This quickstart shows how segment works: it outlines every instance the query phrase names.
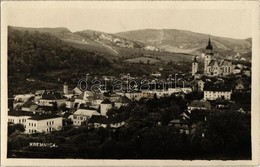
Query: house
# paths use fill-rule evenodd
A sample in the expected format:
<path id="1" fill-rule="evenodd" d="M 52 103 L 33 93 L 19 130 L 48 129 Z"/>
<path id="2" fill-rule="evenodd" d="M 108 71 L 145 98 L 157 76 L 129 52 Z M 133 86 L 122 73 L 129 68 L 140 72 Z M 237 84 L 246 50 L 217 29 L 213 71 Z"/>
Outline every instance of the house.
<path id="1" fill-rule="evenodd" d="M 57 115 L 49 114 L 43 114 L 39 115 L 36 115 L 28 119 L 27 118 L 26 127 L 25 133 L 30 133 L 28 134 L 37 133 L 41 133 L 48 132 L 46 133 L 56 130 L 60 130 L 62 127 L 62 117 Z"/>
<path id="2" fill-rule="evenodd" d="M 179 119 L 174 119 L 170 121 L 169 126 L 173 126 L 177 133 L 181 133 L 190 134 L 191 130 L 189 123 L 189 121 L 185 119 L 181 118 L 177 118 Z"/>
<path id="3" fill-rule="evenodd" d="M 177 133 L 181 133 L 190 134 L 192 131 L 190 117 L 190 113 L 188 112 L 183 112 L 179 117 L 170 121 L 168 125 L 171 126 L 173 126 L 175 130 Z"/>
<path id="4" fill-rule="evenodd" d="M 98 108 L 105 99 L 105 97 L 103 93 L 94 93 L 94 96 L 92 102 L 92 106 L 98 106 Z"/>
<path id="5" fill-rule="evenodd" d="M 231 98 L 232 90 L 231 88 L 223 87 L 215 86 L 217 87 L 209 87 L 204 89 L 204 100 L 215 100 L 219 98 L 222 98 L 226 100 L 230 100 Z"/>
<path id="6" fill-rule="evenodd" d="M 155 72 L 151 74 L 151 76 L 156 77 L 161 77 L 161 73 L 159 72 Z"/>
<path id="7" fill-rule="evenodd" d="M 177 87 L 173 88 L 168 88 L 168 92 L 171 94 L 178 93 L 182 92 L 182 89 L 180 87 Z"/>
<path id="8" fill-rule="evenodd" d="M 127 106 L 131 101 L 128 97 L 124 96 L 121 96 L 119 99 L 114 102 L 114 104 L 116 108 L 120 108 L 122 106 Z"/>
<path id="9" fill-rule="evenodd" d="M 73 123 L 73 125 L 78 126 L 82 125 L 84 122 L 88 122 L 90 118 L 94 115 L 99 115 L 101 114 L 97 112 L 97 110 L 89 108 L 79 108 L 73 115 L 72 119 Z"/>
<path id="10" fill-rule="evenodd" d="M 129 91 L 127 92 L 126 92 L 123 94 L 131 100 L 134 100 L 139 101 L 142 97 L 143 96 L 141 91 Z"/>
<path id="11" fill-rule="evenodd" d="M 235 90 L 238 91 L 244 91 L 248 90 L 249 86 L 248 80 L 247 82 L 245 79 L 240 78 L 236 81 Z"/>
<path id="12" fill-rule="evenodd" d="M 34 114 L 30 112 L 22 111 L 9 111 L 8 114 L 8 122 L 16 124 L 20 124 L 24 125 L 25 129 L 26 127 L 26 125 L 27 119 L 32 118 L 30 117 L 34 116 Z"/>
<path id="13" fill-rule="evenodd" d="M 233 71 L 234 74 L 240 74 L 242 70 L 237 66 L 236 66 Z"/>
<path id="14" fill-rule="evenodd" d="M 76 87 L 72 90 L 73 94 L 78 95 L 82 94 L 84 92 L 82 90 L 77 87 Z"/>
<path id="15" fill-rule="evenodd" d="M 190 87 L 185 87 L 181 88 L 181 91 L 186 94 L 191 93 L 192 92 L 192 88 Z"/>
<path id="16" fill-rule="evenodd" d="M 192 101 L 190 105 L 188 107 L 188 111 L 191 112 L 193 110 L 208 110 L 212 107 L 211 106 L 210 102 L 203 100 L 196 100 Z"/>
<path id="17" fill-rule="evenodd" d="M 42 94 L 42 98 L 40 100 L 39 98 L 38 105 L 45 106 L 54 106 L 56 103 L 58 108 L 61 104 L 65 103 L 66 105 L 66 100 L 68 99 L 59 92 L 53 91 L 47 91 Z"/>
<path id="18" fill-rule="evenodd" d="M 226 100 L 222 98 L 218 98 L 217 100 L 216 98 L 215 104 L 215 108 L 220 109 L 225 109 L 229 108 L 230 104 L 229 101 Z"/>
<path id="19" fill-rule="evenodd" d="M 102 116 L 106 116 L 107 115 L 107 111 L 113 107 L 112 104 L 112 102 L 108 99 L 106 99 L 101 103 L 100 108 L 101 114 Z"/>
<path id="20" fill-rule="evenodd" d="M 251 72 L 250 68 L 246 67 L 245 67 L 242 72 L 243 72 L 243 74 L 249 77 L 251 76 Z"/>
<path id="21" fill-rule="evenodd" d="M 197 82 L 198 86 L 198 91 L 202 92 L 204 89 L 204 84 L 207 82 L 203 80 L 200 80 Z"/>
<path id="22" fill-rule="evenodd" d="M 118 94 L 113 92 L 111 93 L 106 92 L 103 94 L 104 98 L 102 99 L 107 99 L 111 101 L 112 102 L 114 102 L 119 99 L 121 95 Z"/>
<path id="23" fill-rule="evenodd" d="M 21 106 L 21 110 L 24 111 L 31 112 L 35 112 L 35 111 L 38 107 L 38 105 L 30 100 L 29 100 L 22 105 Z"/>
<path id="24" fill-rule="evenodd" d="M 13 108 L 19 107 L 23 104 L 30 99 L 35 97 L 35 95 L 33 94 L 19 94 L 21 95 L 16 95 L 14 98 L 13 104 Z"/>
<path id="25" fill-rule="evenodd" d="M 104 116 L 92 116 L 89 121 L 88 124 L 88 125 L 93 127 L 96 128 L 101 128 L 99 127 L 108 128 L 119 128 L 123 126 L 124 124 L 125 126 L 125 121 L 120 117 L 112 116 L 108 117 Z"/>
<path id="26" fill-rule="evenodd" d="M 75 100 L 74 98 L 69 98 L 71 99 L 66 100 L 66 108 L 70 108 L 68 109 L 74 108 Z"/>

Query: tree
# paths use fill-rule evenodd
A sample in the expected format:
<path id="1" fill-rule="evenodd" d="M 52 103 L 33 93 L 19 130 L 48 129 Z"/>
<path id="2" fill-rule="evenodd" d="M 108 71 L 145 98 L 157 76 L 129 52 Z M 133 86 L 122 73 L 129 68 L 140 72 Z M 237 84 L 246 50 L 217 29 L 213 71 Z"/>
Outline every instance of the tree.
<path id="1" fill-rule="evenodd" d="M 24 126 L 21 124 L 8 124 L 8 135 L 10 135 L 14 133 L 15 132 L 24 132 L 25 130 Z"/>

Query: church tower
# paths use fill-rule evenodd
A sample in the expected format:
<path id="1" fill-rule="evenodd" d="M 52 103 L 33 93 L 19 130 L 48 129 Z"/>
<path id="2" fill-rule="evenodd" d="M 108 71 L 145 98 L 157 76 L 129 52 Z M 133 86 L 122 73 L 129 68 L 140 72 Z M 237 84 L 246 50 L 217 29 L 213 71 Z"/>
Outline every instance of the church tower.
<path id="1" fill-rule="evenodd" d="M 212 59 L 213 53 L 213 48 L 211 44 L 210 38 L 209 37 L 208 45 L 206 47 L 205 61 L 204 66 L 204 73 L 207 74 L 208 72 L 207 71 L 207 67 Z"/>
<path id="2" fill-rule="evenodd" d="M 68 84 L 65 82 L 63 86 L 63 92 L 66 96 L 68 93 Z"/>
<path id="3" fill-rule="evenodd" d="M 192 64 L 192 76 L 194 76 L 198 71 L 198 63 L 196 59 L 196 57 L 195 57 Z"/>

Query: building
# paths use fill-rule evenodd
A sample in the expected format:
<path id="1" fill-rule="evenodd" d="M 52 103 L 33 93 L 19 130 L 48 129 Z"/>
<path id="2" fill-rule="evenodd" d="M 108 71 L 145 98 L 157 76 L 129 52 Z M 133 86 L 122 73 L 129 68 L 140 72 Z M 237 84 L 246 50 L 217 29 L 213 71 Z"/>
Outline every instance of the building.
<path id="1" fill-rule="evenodd" d="M 63 91 L 64 95 L 68 95 L 69 93 L 68 83 L 67 85 L 66 81 L 63 86 Z"/>
<path id="2" fill-rule="evenodd" d="M 35 95 L 33 94 L 22 94 L 20 95 L 16 95 L 14 98 L 13 104 L 13 108 L 19 107 L 23 104 L 30 99 L 35 97 Z"/>
<path id="3" fill-rule="evenodd" d="M 85 121 L 87 123 L 90 118 L 94 115 L 98 115 L 97 116 L 101 114 L 96 111 L 98 110 L 92 109 L 81 108 L 77 110 L 73 115 L 73 120 L 72 118 L 73 124 L 73 125 L 78 126 L 82 125 Z"/>
<path id="4" fill-rule="evenodd" d="M 114 104 L 116 108 L 120 108 L 122 106 L 127 106 L 131 101 L 128 97 L 124 96 L 121 96 L 119 99 L 114 102 Z"/>
<path id="5" fill-rule="evenodd" d="M 26 128 L 26 124 L 27 120 L 33 116 L 34 116 L 34 114 L 29 112 L 23 111 L 9 111 L 8 114 L 8 122 L 15 124 L 20 124 L 24 125 L 25 129 Z"/>
<path id="6" fill-rule="evenodd" d="M 106 128 L 110 127 L 108 128 L 119 128 L 123 126 L 124 124 L 125 126 L 125 122 L 122 118 L 118 117 L 110 116 L 111 117 L 101 116 L 92 116 L 89 121 L 88 124 L 88 125 L 93 127 L 95 128 L 99 128 L 101 127 Z"/>
<path id="7" fill-rule="evenodd" d="M 226 100 L 230 100 L 231 98 L 232 90 L 231 88 L 219 87 L 212 87 L 210 88 L 205 88 L 204 91 L 204 100 L 215 100 L 219 98 L 222 98 Z"/>
<path id="8" fill-rule="evenodd" d="M 106 116 L 107 115 L 107 111 L 113 107 L 112 104 L 112 102 L 110 100 L 106 99 L 101 103 L 100 108 L 101 114 L 102 116 Z"/>
<path id="9" fill-rule="evenodd" d="M 209 38 L 208 45 L 206 46 L 206 50 L 204 62 L 204 74 L 208 76 L 222 76 L 229 75 L 234 73 L 234 66 L 231 60 L 223 59 L 216 59 L 214 56 L 212 43 L 211 45 L 211 42 Z"/>
<path id="10" fill-rule="evenodd" d="M 28 100 L 28 101 L 21 105 L 21 110 L 24 111 L 31 112 L 35 112 L 35 111 L 38 107 L 38 105 L 30 100 Z"/>
<path id="11" fill-rule="evenodd" d="M 58 108 L 61 104 L 65 103 L 66 105 L 66 102 L 67 98 L 60 93 L 55 91 L 47 91 L 42 94 L 42 98 L 38 100 L 38 105 L 43 106 L 54 106 L 56 103 Z"/>
<path id="12" fill-rule="evenodd" d="M 198 71 L 198 63 L 196 57 L 195 57 L 192 64 L 192 76 L 196 76 L 195 75 Z"/>
<path id="13" fill-rule="evenodd" d="M 161 73 L 159 72 L 155 72 L 151 74 L 151 76 L 156 77 L 161 77 Z"/>
<path id="14" fill-rule="evenodd" d="M 211 106 L 210 102 L 202 100 L 196 100 L 192 101 L 190 105 L 188 107 L 188 111 L 190 112 L 194 110 L 208 110 L 212 107 Z"/>
<path id="15" fill-rule="evenodd" d="M 58 116 L 59 115 L 47 114 L 44 114 L 40 115 L 36 115 L 32 117 L 27 119 L 26 126 L 25 134 L 26 133 L 30 133 L 28 134 L 37 133 L 41 133 L 48 132 L 46 133 L 56 130 L 60 130 L 62 127 L 62 117 Z"/>
<path id="16" fill-rule="evenodd" d="M 71 99 L 66 100 L 66 108 L 70 109 L 73 108 L 74 108 L 75 100 L 74 98 L 69 98 Z"/>

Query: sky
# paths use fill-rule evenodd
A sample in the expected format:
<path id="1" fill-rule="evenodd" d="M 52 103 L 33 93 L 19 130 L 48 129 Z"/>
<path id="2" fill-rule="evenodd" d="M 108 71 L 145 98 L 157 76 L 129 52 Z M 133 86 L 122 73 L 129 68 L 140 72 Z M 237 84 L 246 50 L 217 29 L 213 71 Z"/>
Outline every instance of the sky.
<path id="1" fill-rule="evenodd" d="M 243 39 L 252 36 L 252 22 L 250 10 L 241 8 L 213 8 L 207 8 L 207 5 L 200 8 L 186 8 L 184 5 L 168 7 L 171 5 L 166 6 L 146 5 L 133 6 L 126 4 L 116 6 L 97 4 L 93 5 L 89 4 L 83 4 L 75 3 L 67 5 L 62 4 L 49 5 L 43 4 L 39 5 L 35 3 L 30 2 L 30 5 L 21 5 L 20 3 L 9 5 L 5 15 L 8 25 L 26 27 L 65 27 L 74 32 L 88 29 L 89 30 L 94 30 L 112 33 L 142 29 L 179 29 L 208 34 L 218 36 Z"/>

